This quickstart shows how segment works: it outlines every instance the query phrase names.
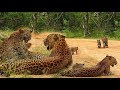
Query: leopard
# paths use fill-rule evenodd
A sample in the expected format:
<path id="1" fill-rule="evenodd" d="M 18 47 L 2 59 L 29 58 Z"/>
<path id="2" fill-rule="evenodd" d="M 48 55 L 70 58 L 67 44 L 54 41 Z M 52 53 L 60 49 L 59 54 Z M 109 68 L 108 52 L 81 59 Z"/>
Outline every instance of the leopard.
<path id="1" fill-rule="evenodd" d="M 108 38 L 105 36 L 101 38 L 101 39 L 103 43 L 103 48 L 108 48 Z"/>
<path id="2" fill-rule="evenodd" d="M 70 47 L 71 54 L 72 54 L 73 56 L 75 51 L 77 55 L 78 47 Z"/>
<path id="3" fill-rule="evenodd" d="M 26 30 L 20 29 L 15 31 L 7 38 L 5 38 L 2 42 L 0 46 L 0 61 L 9 60 L 13 59 L 12 60 L 18 59 L 16 57 L 22 56 L 18 54 L 20 54 L 22 54 L 22 51 L 19 50 L 22 50 L 23 50 L 23 48 L 27 47 L 25 45 L 30 39 L 31 41 L 31 35 L 32 31 L 30 30 L 24 29 Z M 18 53 L 18 52 L 18 51 L 20 52 Z"/>
<path id="4" fill-rule="evenodd" d="M 61 38 L 61 34 L 51 34 L 49 35 L 48 35 L 46 39 L 43 40 L 45 46 L 47 46 L 47 50 L 51 50 L 51 48 L 53 48 L 49 56 L 50 57 L 54 56 L 58 53 L 55 51 L 57 51 L 54 47 L 53 49 L 54 44 L 57 40 L 60 36 Z M 68 54 L 68 56 L 70 56 L 69 58 L 73 58 L 71 57 L 73 56 L 69 55 L 70 52 L 71 54 L 70 48 L 67 44 L 65 40 L 66 48 L 67 51 L 65 51 L 65 54 Z M 67 63 L 66 67 L 69 67 L 73 61 L 70 59 L 71 60 L 68 59 L 68 65 Z M 62 44 L 57 45 L 60 46 L 62 46 Z M 64 34 L 63 36 L 65 37 Z M 65 57 L 64 53 L 63 54 Z M 54 39 L 53 40 L 53 38 L 54 38 Z M 49 43 L 50 42 L 52 43 Z M 64 47 L 64 46 L 63 45 L 63 47 Z M 69 51 L 68 52 L 68 50 L 69 50 Z M 66 58 L 67 60 L 67 57 Z"/>
<path id="5" fill-rule="evenodd" d="M 98 48 L 101 48 L 101 41 L 99 40 L 97 40 L 97 44 Z"/>
<path id="6" fill-rule="evenodd" d="M 3 64 L 0 65 L 0 72 L 4 72 L 4 73 L 8 70 L 9 70 L 17 75 L 19 74 L 23 74 L 26 73 L 32 75 L 50 74 L 57 73 L 62 70 L 66 68 L 71 65 L 73 60 L 72 61 L 72 56 L 70 50 L 69 52 L 69 47 L 66 42 L 65 37 L 66 36 L 59 34 L 61 35 L 57 34 L 49 34 L 45 39 L 44 41 L 45 45 L 48 50 L 51 50 L 51 52 L 50 56 L 41 60 L 21 60 L 10 63 L 12 64 L 7 63 Z"/>
<path id="7" fill-rule="evenodd" d="M 60 73 L 61 76 L 76 77 L 95 77 L 99 76 L 104 75 L 106 76 L 111 74 L 110 67 L 110 66 L 115 67 L 113 66 L 117 64 L 117 62 L 116 58 L 112 56 L 106 55 L 105 59 L 104 57 L 103 60 L 98 63 L 97 64 L 96 66 L 88 67 L 80 69 L 73 69 L 75 70 L 71 69 L 73 70 L 64 71 Z"/>

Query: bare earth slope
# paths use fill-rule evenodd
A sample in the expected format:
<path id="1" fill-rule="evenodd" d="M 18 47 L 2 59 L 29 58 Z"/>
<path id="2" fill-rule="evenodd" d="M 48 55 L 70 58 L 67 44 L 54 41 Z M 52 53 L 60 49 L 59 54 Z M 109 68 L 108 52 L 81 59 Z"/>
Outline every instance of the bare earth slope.
<path id="1" fill-rule="evenodd" d="M 76 46 L 79 48 L 78 53 L 77 55 L 73 55 L 73 63 L 84 63 L 85 65 L 85 66 L 89 67 L 95 65 L 100 61 L 107 55 L 105 54 L 111 55 L 115 57 L 117 59 L 118 63 L 116 66 L 112 67 L 111 66 L 111 70 L 113 74 L 114 75 L 106 76 L 101 76 L 98 78 L 119 78 L 120 76 L 120 41 L 110 40 L 109 41 L 109 48 L 104 48 L 106 49 L 102 48 L 98 49 L 97 46 L 96 39 L 82 39 L 70 38 L 66 38 L 66 40 L 69 46 L 72 47 L 70 46 L 75 47 L 73 46 L 77 47 Z M 42 33 L 44 34 L 39 34 L 37 35 L 33 34 L 32 36 L 32 40 L 30 41 L 32 44 L 31 48 L 29 49 L 32 51 L 34 50 L 32 49 L 38 46 L 42 46 L 44 49 L 45 47 L 43 44 L 43 39 L 49 34 L 51 33 Z M 61 77 L 56 75 L 57 74 L 54 74 L 50 75 L 33 75 L 29 77 L 38 78 L 54 78 Z M 13 77 L 21 77 L 19 76 L 10 76 Z M 44 50 L 46 50 L 45 48 Z"/>

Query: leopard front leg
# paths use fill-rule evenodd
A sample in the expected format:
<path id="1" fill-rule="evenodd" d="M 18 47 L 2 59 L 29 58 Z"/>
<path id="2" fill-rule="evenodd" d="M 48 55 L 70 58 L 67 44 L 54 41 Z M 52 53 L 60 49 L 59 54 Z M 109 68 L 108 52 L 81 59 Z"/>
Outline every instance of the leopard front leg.
<path id="1" fill-rule="evenodd" d="M 110 70 L 110 66 L 108 65 L 105 66 L 104 74 L 107 76 L 108 75 L 112 75 L 112 72 Z"/>
<path id="2" fill-rule="evenodd" d="M 105 42 L 103 42 L 103 48 L 105 48 L 106 44 L 105 46 Z"/>
<path id="3" fill-rule="evenodd" d="M 77 54 L 77 49 L 76 51 L 76 56 Z"/>

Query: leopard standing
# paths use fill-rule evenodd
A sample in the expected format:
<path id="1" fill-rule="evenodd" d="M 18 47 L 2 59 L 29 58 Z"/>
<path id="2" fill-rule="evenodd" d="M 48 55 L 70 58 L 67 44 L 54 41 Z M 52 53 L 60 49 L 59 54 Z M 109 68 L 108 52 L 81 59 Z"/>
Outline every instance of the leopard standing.
<path id="1" fill-rule="evenodd" d="M 98 48 L 101 48 L 101 41 L 99 40 L 97 40 L 97 44 Z"/>
<path id="2" fill-rule="evenodd" d="M 106 37 L 102 37 L 101 39 L 103 43 L 103 47 L 106 48 L 108 48 L 108 38 Z"/>

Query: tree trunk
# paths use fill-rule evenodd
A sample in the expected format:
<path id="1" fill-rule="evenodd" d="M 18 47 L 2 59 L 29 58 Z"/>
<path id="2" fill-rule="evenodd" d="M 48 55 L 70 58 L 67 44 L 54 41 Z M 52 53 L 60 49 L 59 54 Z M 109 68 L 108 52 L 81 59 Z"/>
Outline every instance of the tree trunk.
<path id="1" fill-rule="evenodd" d="M 85 28 L 84 29 L 84 37 L 88 36 L 89 34 L 89 14 L 90 13 L 86 12 L 85 19 L 85 23 L 84 24 Z"/>
<path id="2" fill-rule="evenodd" d="M 37 29 L 38 24 L 38 20 L 39 12 L 35 12 L 35 14 L 34 12 L 32 17 L 33 21 L 33 24 L 32 25 L 33 31 L 37 32 L 38 28 Z"/>

